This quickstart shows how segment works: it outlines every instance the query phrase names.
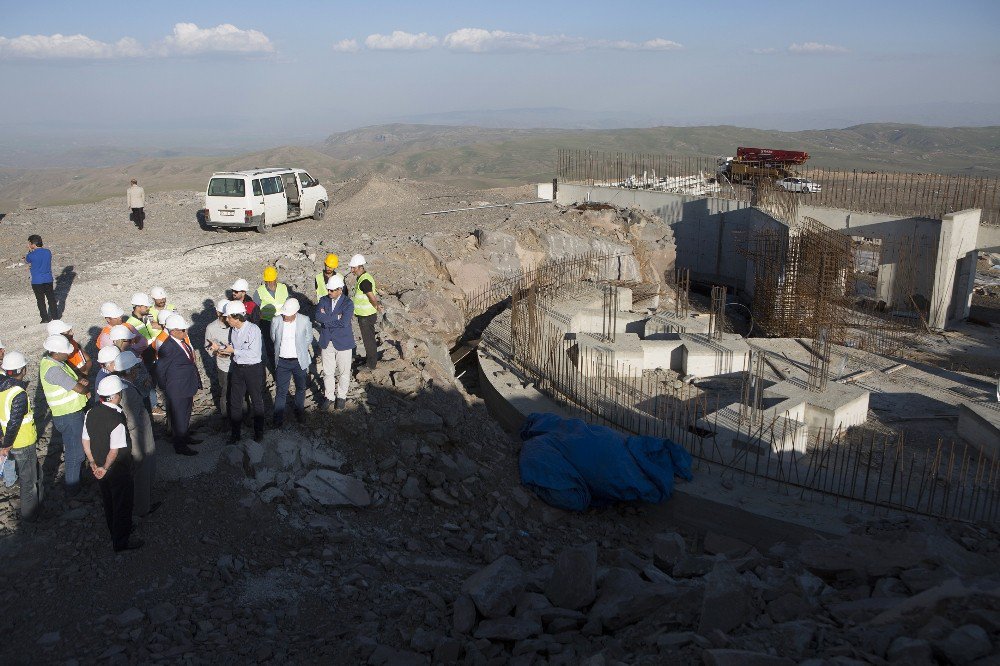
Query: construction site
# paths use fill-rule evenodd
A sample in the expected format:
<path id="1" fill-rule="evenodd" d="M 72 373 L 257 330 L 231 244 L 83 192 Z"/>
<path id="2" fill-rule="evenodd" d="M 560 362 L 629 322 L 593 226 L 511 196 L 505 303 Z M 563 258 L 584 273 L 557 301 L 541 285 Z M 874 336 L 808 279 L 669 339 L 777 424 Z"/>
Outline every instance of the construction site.
<path id="1" fill-rule="evenodd" d="M 733 160 L 566 151 L 557 154 L 551 183 L 471 192 L 375 175 L 335 185 L 327 215 L 260 235 L 208 232 L 194 224 L 203 197 L 188 191 L 151 194 L 147 237 L 123 239 L 122 253 L 148 263 L 182 311 L 193 313 L 192 344 L 199 350 L 212 299 L 233 280 L 273 264 L 292 291 L 310 292 L 319 257 L 331 250 L 364 252 L 384 294 L 379 367 L 366 382 L 352 385 L 345 411 L 321 414 L 311 390 L 304 422 L 232 446 L 215 422 L 210 391 L 195 397 L 195 422 L 205 439 L 195 460 L 158 451 L 158 511 L 137 527 L 148 544 L 139 556 L 115 555 L 93 535 L 103 527 L 96 497 L 65 498 L 53 481 L 39 524 L 19 523 L 14 490 L 0 497 L 0 547 L 10 565 L 2 602 L 18 611 L 0 648 L 3 663 L 29 663 L 714 664 L 994 663 L 1000 643 L 1000 417 L 996 326 L 968 323 L 979 253 L 1000 250 L 997 180 L 805 170 L 804 152 L 777 166 L 755 155 L 740 177 Z M 657 503 L 624 498 L 569 512 L 525 481 L 526 425 L 541 413 L 621 438 L 668 445 L 689 462 Z M 87 242 L 119 202 L 18 210 L 5 217 L 0 236 L 11 247 L 30 230 L 45 228 L 47 246 L 70 267 L 57 288 L 69 321 L 96 322 L 94 303 L 134 291 L 134 271 Z M 28 299 L 11 279 L 0 287 L 13 312 L 1 335 L 37 359 L 41 342 Z M 50 481 L 59 475 L 60 440 L 40 414 L 40 447 Z M 360 241 L 349 220 L 370 220 Z M 587 482 L 612 470 L 579 470 Z M 12 254 L 2 269 L 13 275 L 19 264 Z"/>

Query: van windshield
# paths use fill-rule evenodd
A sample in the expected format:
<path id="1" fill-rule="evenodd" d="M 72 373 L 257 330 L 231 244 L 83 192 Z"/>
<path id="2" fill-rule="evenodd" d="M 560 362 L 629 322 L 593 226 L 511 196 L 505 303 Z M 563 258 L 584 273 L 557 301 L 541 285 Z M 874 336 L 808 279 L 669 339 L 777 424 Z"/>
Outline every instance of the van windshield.
<path id="1" fill-rule="evenodd" d="M 212 178 L 209 183 L 208 196 L 231 197 L 245 197 L 245 181 L 241 178 Z"/>

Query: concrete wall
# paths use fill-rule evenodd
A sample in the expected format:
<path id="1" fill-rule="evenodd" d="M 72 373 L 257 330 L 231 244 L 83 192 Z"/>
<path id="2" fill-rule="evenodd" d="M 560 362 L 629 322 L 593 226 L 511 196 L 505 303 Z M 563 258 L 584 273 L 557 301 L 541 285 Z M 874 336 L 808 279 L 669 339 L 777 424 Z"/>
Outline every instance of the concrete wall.
<path id="1" fill-rule="evenodd" d="M 945 215 L 941 222 L 941 232 L 937 256 L 934 288 L 932 293 L 929 325 L 935 328 L 943 328 L 950 321 L 968 317 L 971 304 L 975 273 L 975 263 L 978 253 L 976 249 L 981 213 L 980 209 L 970 209 Z"/>

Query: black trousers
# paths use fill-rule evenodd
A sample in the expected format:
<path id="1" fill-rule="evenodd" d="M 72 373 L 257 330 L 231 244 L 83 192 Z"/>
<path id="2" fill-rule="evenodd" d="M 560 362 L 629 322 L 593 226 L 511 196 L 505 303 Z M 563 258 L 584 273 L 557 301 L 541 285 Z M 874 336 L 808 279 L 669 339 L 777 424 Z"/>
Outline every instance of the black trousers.
<path id="1" fill-rule="evenodd" d="M 143 229 L 145 216 L 144 209 L 142 208 L 131 208 L 130 219 L 140 231 Z"/>
<path id="2" fill-rule="evenodd" d="M 111 535 L 114 551 L 124 550 L 127 546 L 131 532 L 134 496 L 134 486 L 131 471 L 128 465 L 118 461 L 98 483 L 101 494 L 107 526 Z"/>
<path id="3" fill-rule="evenodd" d="M 46 283 L 32 284 L 32 289 L 34 293 L 40 316 L 44 323 L 57 318 L 57 309 L 54 290 L 52 281 Z M 48 305 L 46 310 L 46 300 Z"/>
<path id="4" fill-rule="evenodd" d="M 233 361 L 230 366 L 228 404 L 232 435 L 235 439 L 240 436 L 243 414 L 243 406 L 245 398 L 249 396 L 253 410 L 255 435 L 262 435 L 265 416 L 265 409 L 263 396 L 264 384 L 264 368 L 263 363 L 242 366 Z"/>
<path id="5" fill-rule="evenodd" d="M 377 315 L 370 315 L 368 316 L 356 316 L 366 353 L 366 364 L 369 369 L 375 369 L 378 358 L 377 346 L 377 339 L 375 327 Z"/>
<path id="6" fill-rule="evenodd" d="M 172 438 L 175 448 L 182 446 L 188 441 L 188 433 L 193 407 L 193 398 L 184 398 L 176 397 L 167 392 L 166 393 L 168 415 L 170 422 L 172 433 Z"/>

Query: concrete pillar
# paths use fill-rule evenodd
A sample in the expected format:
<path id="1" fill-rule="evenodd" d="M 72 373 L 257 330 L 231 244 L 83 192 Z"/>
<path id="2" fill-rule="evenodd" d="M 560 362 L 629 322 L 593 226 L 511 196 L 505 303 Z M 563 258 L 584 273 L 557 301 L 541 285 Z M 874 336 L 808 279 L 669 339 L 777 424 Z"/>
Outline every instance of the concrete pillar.
<path id="1" fill-rule="evenodd" d="M 949 321 L 949 312 L 953 311 L 956 319 L 968 316 L 968 306 L 958 306 L 952 309 L 953 298 L 960 304 L 971 301 L 972 280 L 965 278 L 965 284 L 956 284 L 957 262 L 975 251 L 978 238 L 981 209 L 967 209 L 942 216 L 934 269 L 933 287 L 931 296 L 928 323 L 931 328 L 944 329 Z"/>

